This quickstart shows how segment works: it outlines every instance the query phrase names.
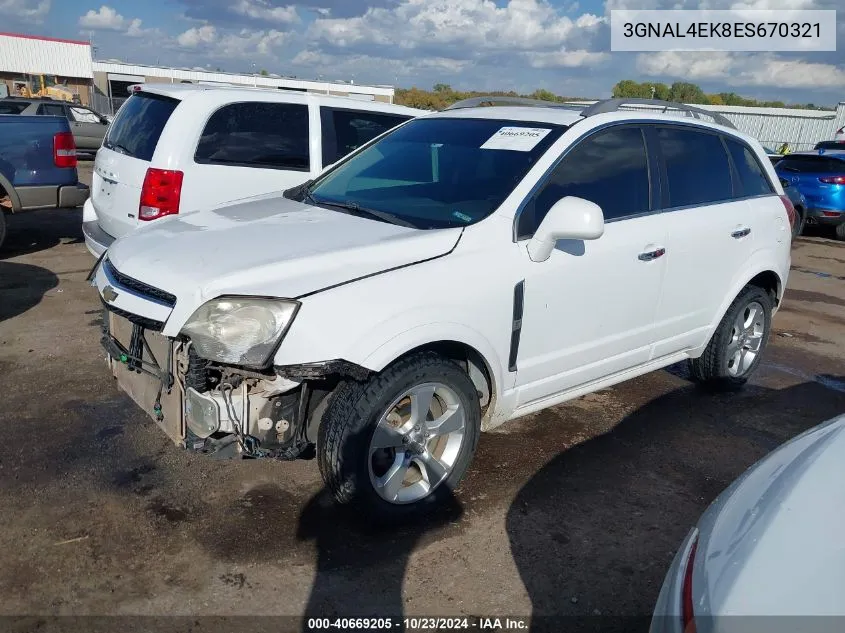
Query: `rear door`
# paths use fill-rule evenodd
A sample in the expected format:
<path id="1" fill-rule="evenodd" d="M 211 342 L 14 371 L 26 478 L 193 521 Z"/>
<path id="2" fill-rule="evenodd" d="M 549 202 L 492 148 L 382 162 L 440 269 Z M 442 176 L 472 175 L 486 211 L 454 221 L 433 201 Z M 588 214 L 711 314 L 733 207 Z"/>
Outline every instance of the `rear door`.
<path id="1" fill-rule="evenodd" d="M 322 169 L 326 168 L 373 139 L 411 118 L 406 115 L 401 115 L 361 110 L 322 106 L 320 110 L 322 150 Z"/>
<path id="2" fill-rule="evenodd" d="M 832 177 L 845 175 L 845 161 L 830 156 L 797 154 L 788 156 L 778 163 L 776 169 L 779 175 L 788 181 L 790 185 L 794 186 L 806 197 L 808 209 L 831 210 L 841 211 L 845 209 L 845 187 L 835 182 Z"/>
<path id="3" fill-rule="evenodd" d="M 183 188 L 182 211 L 190 211 L 251 196 L 282 191 L 303 183 L 319 170 L 319 160 L 311 146 L 309 105 L 301 103 L 260 102 L 251 101 L 226 104 L 211 114 L 201 133 L 193 158 L 195 165 L 186 171 Z"/>
<path id="4" fill-rule="evenodd" d="M 121 237 L 137 227 L 141 189 L 148 168 L 163 130 L 173 112 L 179 104 L 178 100 L 151 93 L 139 92 L 132 95 L 120 109 L 96 157 L 91 189 L 91 201 L 96 212 L 100 228 L 113 237 Z"/>
<path id="5" fill-rule="evenodd" d="M 743 197 L 734 191 L 734 174 L 727 147 L 718 132 L 680 124 L 649 126 L 649 137 L 660 154 L 660 167 L 662 183 L 662 219 L 669 234 L 666 277 L 657 317 L 657 331 L 659 339 L 654 351 L 655 358 L 702 345 L 736 275 L 753 253 L 755 236 L 761 228 L 755 220 L 751 207 Z"/>
<path id="6" fill-rule="evenodd" d="M 99 148 L 103 140 L 107 128 L 107 124 L 101 116 L 89 109 L 82 106 L 75 105 L 71 105 L 67 107 L 71 129 L 76 141 L 77 147 L 81 149 L 91 150 L 95 150 Z"/>

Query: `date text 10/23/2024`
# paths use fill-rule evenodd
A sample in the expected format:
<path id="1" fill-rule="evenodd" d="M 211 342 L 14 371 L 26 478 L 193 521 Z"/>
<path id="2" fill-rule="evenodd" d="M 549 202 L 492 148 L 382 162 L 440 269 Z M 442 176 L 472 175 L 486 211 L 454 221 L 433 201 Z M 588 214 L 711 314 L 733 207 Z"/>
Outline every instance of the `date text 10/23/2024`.
<path id="1" fill-rule="evenodd" d="M 325 631 L 382 630 L 401 630 L 409 633 L 413 632 L 457 630 L 500 631 L 527 631 L 530 627 L 530 617 L 462 617 L 415 617 L 371 618 L 309 618 L 306 623 L 306 630 L 310 632 Z"/>

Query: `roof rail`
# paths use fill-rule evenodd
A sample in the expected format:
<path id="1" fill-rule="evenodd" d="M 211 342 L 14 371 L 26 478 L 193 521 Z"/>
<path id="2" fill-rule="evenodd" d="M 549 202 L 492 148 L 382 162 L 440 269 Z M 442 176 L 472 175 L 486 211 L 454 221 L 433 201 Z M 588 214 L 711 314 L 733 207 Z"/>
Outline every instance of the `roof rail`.
<path id="1" fill-rule="evenodd" d="M 515 106 L 540 107 L 571 109 L 580 109 L 579 106 L 575 106 L 568 104 L 520 97 L 502 96 L 480 96 L 459 101 L 445 108 L 445 110 L 455 110 L 476 107 L 488 104 L 492 106 L 498 105 Z"/>
<path id="2" fill-rule="evenodd" d="M 700 119 L 702 115 L 712 118 L 716 123 L 736 130 L 735 125 L 727 118 L 718 113 L 680 103 L 646 98 L 613 98 L 600 101 L 584 109 L 581 113 L 585 118 L 603 113 L 615 112 L 627 105 L 644 105 L 658 107 L 662 107 L 664 113 L 668 110 L 675 110 L 690 113 L 695 119 Z"/>

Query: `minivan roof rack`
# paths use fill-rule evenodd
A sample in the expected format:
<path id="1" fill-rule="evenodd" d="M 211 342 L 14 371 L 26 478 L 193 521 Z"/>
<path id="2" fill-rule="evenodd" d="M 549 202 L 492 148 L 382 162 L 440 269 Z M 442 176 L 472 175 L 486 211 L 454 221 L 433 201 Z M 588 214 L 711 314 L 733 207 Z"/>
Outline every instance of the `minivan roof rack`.
<path id="1" fill-rule="evenodd" d="M 453 110 L 477 107 L 487 104 L 494 106 L 500 105 L 559 108 L 568 109 L 580 109 L 580 106 L 549 101 L 519 97 L 503 96 L 480 96 L 459 101 L 445 108 L 445 110 Z"/>
<path id="2" fill-rule="evenodd" d="M 680 103 L 646 98 L 612 98 L 600 101 L 584 109 L 581 113 L 585 118 L 599 114 L 619 111 L 623 107 L 629 105 L 642 105 L 663 108 L 664 113 L 669 110 L 675 110 L 690 113 L 694 118 L 699 119 L 703 116 L 710 117 L 718 124 L 734 129 L 737 129 L 730 120 L 718 113 Z"/>

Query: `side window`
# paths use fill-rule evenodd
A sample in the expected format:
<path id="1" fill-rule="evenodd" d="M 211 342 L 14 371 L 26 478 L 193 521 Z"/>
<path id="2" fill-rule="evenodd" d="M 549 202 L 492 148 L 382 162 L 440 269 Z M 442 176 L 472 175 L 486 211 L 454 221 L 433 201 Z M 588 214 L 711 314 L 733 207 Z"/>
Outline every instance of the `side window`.
<path id="1" fill-rule="evenodd" d="M 774 191 L 770 182 L 755 155 L 743 144 L 729 138 L 724 138 L 740 179 L 740 186 L 741 195 L 745 197 L 770 194 Z"/>
<path id="2" fill-rule="evenodd" d="M 668 208 L 714 203 L 730 200 L 733 196 L 730 167 L 727 154 L 719 136 L 698 130 L 676 127 L 657 127 L 656 132 L 658 142 L 664 158 L 668 183 Z"/>
<path id="3" fill-rule="evenodd" d="M 70 111 L 73 118 L 76 122 L 85 123 L 100 123 L 100 117 L 88 109 L 75 106 L 70 106 Z"/>
<path id="4" fill-rule="evenodd" d="M 374 138 L 405 121 L 411 117 L 364 111 L 341 110 L 332 108 L 321 107 L 321 119 L 323 126 L 323 165 L 326 166 L 337 161 Z"/>
<path id="5" fill-rule="evenodd" d="M 303 171 L 310 170 L 308 109 L 307 105 L 263 102 L 245 102 L 223 106 L 210 117 L 200 138 L 195 155 L 195 162 L 202 164 L 218 164 Z"/>
<path id="6" fill-rule="evenodd" d="M 519 238 L 531 236 L 555 202 L 566 196 L 576 196 L 592 201 L 601 207 L 606 220 L 613 220 L 650 211 L 650 195 L 648 161 L 643 133 L 640 127 L 615 127 L 584 139 L 566 155 L 522 211 L 519 221 L 518 234 Z"/>
<path id="7" fill-rule="evenodd" d="M 66 112 L 64 106 L 57 104 L 40 104 L 38 109 L 37 114 L 42 115 L 67 117 Z"/>

